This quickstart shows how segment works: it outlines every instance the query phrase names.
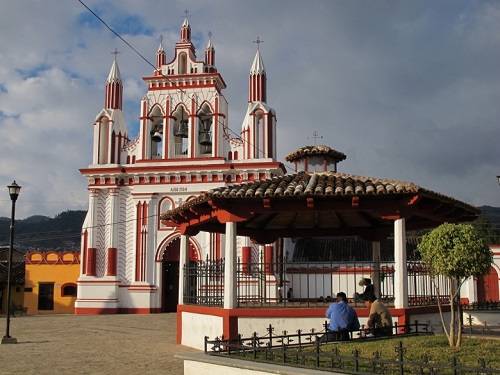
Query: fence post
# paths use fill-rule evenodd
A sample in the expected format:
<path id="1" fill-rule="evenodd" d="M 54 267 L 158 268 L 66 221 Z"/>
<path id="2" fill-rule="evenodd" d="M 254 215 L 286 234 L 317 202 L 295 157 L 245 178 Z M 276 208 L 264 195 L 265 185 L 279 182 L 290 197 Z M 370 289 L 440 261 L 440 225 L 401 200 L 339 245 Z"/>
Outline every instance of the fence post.
<path id="1" fill-rule="evenodd" d="M 320 363 L 320 341 L 318 336 L 316 334 L 315 339 L 315 345 L 316 363 L 316 367 L 318 367 L 319 369 Z"/>
<path id="2" fill-rule="evenodd" d="M 418 334 L 418 320 L 415 320 L 415 333 Z"/>
<path id="3" fill-rule="evenodd" d="M 269 345 L 271 349 L 272 347 L 272 333 L 274 330 L 274 329 L 270 323 L 267 329 L 269 336 Z"/>
<path id="4" fill-rule="evenodd" d="M 354 371 L 357 372 L 359 371 L 359 351 L 356 349 L 353 350 L 354 362 Z"/>
<path id="5" fill-rule="evenodd" d="M 253 359 L 255 360 L 257 356 L 256 348 L 257 344 L 257 332 L 254 332 L 253 334 L 252 341 L 253 355 Z"/>
<path id="6" fill-rule="evenodd" d="M 283 362 L 285 365 L 286 361 L 286 346 L 284 338 L 282 341 L 282 348 Z"/>
<path id="7" fill-rule="evenodd" d="M 301 331 L 302 333 L 301 329 L 299 329 L 297 330 L 298 338 L 298 344 L 300 350 L 301 348 Z"/>
<path id="8" fill-rule="evenodd" d="M 457 368 L 458 362 L 456 357 L 455 354 L 452 358 L 451 363 L 452 365 L 453 375 L 458 375 L 459 373 Z"/>
<path id="9" fill-rule="evenodd" d="M 402 341 L 399 341 L 399 343 L 395 350 L 397 352 L 398 356 L 399 373 L 400 375 L 404 375 L 404 349 Z"/>
<path id="10" fill-rule="evenodd" d="M 209 337 L 208 336 L 204 336 L 204 351 L 206 355 L 207 351 L 208 343 L 208 339 Z"/>
<path id="11" fill-rule="evenodd" d="M 468 318 L 467 318 L 469 325 L 469 334 L 471 337 L 472 333 L 472 323 L 473 319 L 470 313 L 468 313 Z"/>

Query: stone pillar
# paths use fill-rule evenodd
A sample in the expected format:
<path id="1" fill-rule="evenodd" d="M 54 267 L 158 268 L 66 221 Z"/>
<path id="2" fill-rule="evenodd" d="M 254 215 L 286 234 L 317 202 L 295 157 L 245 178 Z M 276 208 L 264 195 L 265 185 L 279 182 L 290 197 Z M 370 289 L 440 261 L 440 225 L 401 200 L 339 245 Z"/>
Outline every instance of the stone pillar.
<path id="1" fill-rule="evenodd" d="M 89 228 L 87 228 L 88 236 L 88 247 L 93 248 L 95 247 L 96 243 L 95 244 L 98 227 L 96 226 L 99 224 L 97 220 L 97 206 L 98 202 L 99 190 L 97 189 L 89 189 L 89 200 L 88 219 L 87 223 L 88 223 Z"/>
<path id="2" fill-rule="evenodd" d="M 106 275 L 109 276 L 116 276 L 117 274 L 117 249 L 115 248 L 110 247 L 107 251 L 107 268 Z"/>
<path id="3" fill-rule="evenodd" d="M 107 267 L 106 276 L 116 276 L 117 272 L 117 260 L 118 234 L 119 224 L 113 224 L 119 221 L 119 188 L 112 188 L 108 190 L 111 203 L 111 209 L 109 217 L 110 223 L 112 223 L 110 231 L 111 231 L 110 236 L 109 242 L 107 250 Z"/>
<path id="4" fill-rule="evenodd" d="M 381 298 L 381 289 L 380 266 L 380 242 L 378 241 L 372 241 L 372 253 L 373 269 L 372 280 L 374 287 L 375 294 L 377 298 Z"/>
<path id="5" fill-rule="evenodd" d="M 180 240 L 180 245 L 179 268 L 179 286 L 178 305 L 184 305 L 184 301 L 185 277 L 185 273 L 184 268 L 187 262 L 189 249 L 189 236 L 185 235 L 181 235 Z"/>
<path id="6" fill-rule="evenodd" d="M 87 276 L 96 276 L 96 248 L 88 248 L 87 251 L 87 259 L 86 272 Z"/>
<path id="7" fill-rule="evenodd" d="M 395 263 L 394 286 L 394 304 L 395 308 L 404 308 L 408 307 L 408 282 L 406 258 L 406 240 L 405 219 L 401 218 L 394 221 L 394 259 Z"/>
<path id="8" fill-rule="evenodd" d="M 227 309 L 235 308 L 237 304 L 236 287 L 236 223 L 234 222 L 226 222 L 225 243 L 225 256 L 224 279 L 224 308 Z"/>

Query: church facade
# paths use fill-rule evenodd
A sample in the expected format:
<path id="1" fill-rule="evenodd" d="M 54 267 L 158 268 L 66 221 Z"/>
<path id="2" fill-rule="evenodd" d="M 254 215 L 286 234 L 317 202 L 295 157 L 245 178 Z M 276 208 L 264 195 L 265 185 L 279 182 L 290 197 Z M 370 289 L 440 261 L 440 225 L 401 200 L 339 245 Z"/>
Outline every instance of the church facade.
<path id="1" fill-rule="evenodd" d="M 251 67 L 248 82 L 248 105 L 239 134 L 230 131 L 228 119 L 228 104 L 223 94 L 226 84 L 215 63 L 215 48 L 211 40 L 206 47 L 203 60 L 197 59 L 195 46 L 191 40 L 191 26 L 186 18 L 180 29 L 180 36 L 170 60 L 161 43 L 156 53 L 156 69 L 152 75 L 143 77 L 147 90 L 140 102 L 139 135 L 130 140 L 122 109 L 123 85 L 116 57 L 106 80 L 104 107 L 93 121 L 93 151 L 92 164 L 79 171 L 87 178 L 89 195 L 88 212 L 82 228 L 81 264 L 75 312 L 79 314 L 113 313 L 120 312 L 139 313 L 175 311 L 178 299 L 180 235 L 176 229 L 160 223 L 159 214 L 175 208 L 205 191 L 230 184 L 267 179 L 285 174 L 284 166 L 276 160 L 276 113 L 267 103 L 267 85 L 265 68 L 258 49 Z M 189 239 L 189 256 L 191 260 L 216 260 L 224 257 L 224 240 L 221 234 L 203 232 Z M 247 238 L 238 238 L 238 252 L 256 250 Z M 265 251 L 273 251 L 270 244 Z"/>

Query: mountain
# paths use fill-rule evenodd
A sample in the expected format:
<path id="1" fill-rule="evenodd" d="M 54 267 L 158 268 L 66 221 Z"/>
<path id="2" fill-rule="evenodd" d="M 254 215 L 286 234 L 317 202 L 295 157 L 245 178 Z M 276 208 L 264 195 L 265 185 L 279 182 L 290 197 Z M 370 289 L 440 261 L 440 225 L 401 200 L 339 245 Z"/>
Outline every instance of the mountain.
<path id="1" fill-rule="evenodd" d="M 500 207 L 484 206 L 482 206 L 478 208 L 481 210 L 482 216 L 483 216 L 488 219 L 488 220 L 493 226 L 498 227 L 500 228 Z"/>
<path id="2" fill-rule="evenodd" d="M 80 235 L 86 211 L 64 211 L 52 218 L 40 215 L 36 215 L 20 220 L 16 220 L 15 233 L 15 247 L 20 250 L 41 249 L 68 250 L 80 250 Z M 6 218 L 0 217 L 0 245 L 9 245 L 9 237 L 10 219 Z"/>

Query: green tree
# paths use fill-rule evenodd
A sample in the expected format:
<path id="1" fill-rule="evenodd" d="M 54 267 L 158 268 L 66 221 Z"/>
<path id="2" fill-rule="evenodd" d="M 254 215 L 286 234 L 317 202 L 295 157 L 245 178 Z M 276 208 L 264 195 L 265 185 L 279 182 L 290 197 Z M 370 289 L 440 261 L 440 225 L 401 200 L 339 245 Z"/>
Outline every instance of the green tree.
<path id="1" fill-rule="evenodd" d="M 448 330 L 447 330 L 438 296 L 438 304 L 443 327 L 451 347 L 460 347 L 462 338 L 461 310 L 459 296 L 460 287 L 467 278 L 482 275 L 488 272 L 492 261 L 492 254 L 485 240 L 475 227 L 469 224 L 452 224 L 444 223 L 424 236 L 418 246 L 418 250 L 421 255 L 423 262 L 427 264 L 434 276 L 443 275 L 448 278 L 450 285 L 450 309 L 451 316 Z M 434 282 L 438 295 L 439 289 Z"/>

